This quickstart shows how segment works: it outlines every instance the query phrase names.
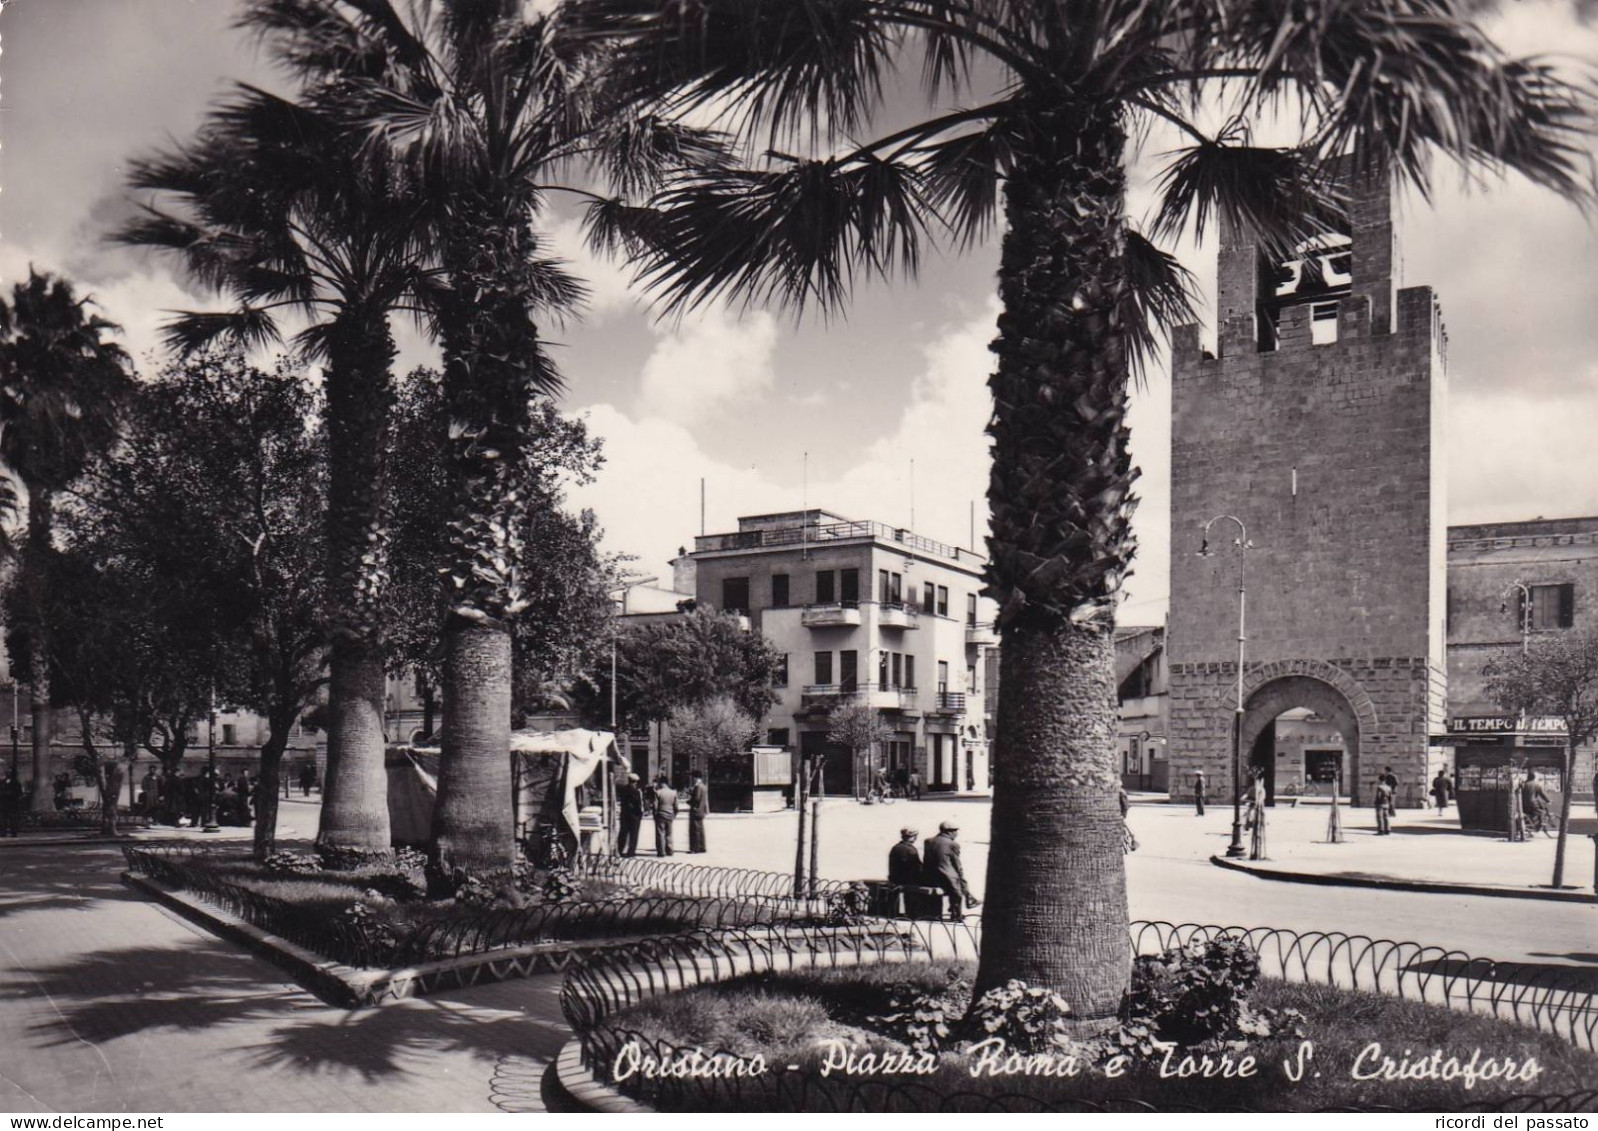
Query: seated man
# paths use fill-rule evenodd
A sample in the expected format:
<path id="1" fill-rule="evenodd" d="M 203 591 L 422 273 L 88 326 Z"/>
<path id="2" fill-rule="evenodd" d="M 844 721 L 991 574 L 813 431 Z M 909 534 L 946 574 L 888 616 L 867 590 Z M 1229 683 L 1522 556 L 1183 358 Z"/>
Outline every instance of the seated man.
<path id="1" fill-rule="evenodd" d="M 919 831 L 909 827 L 901 829 L 900 841 L 890 849 L 888 860 L 888 884 L 898 887 L 913 887 L 922 885 L 922 861 L 915 844 Z"/>
<path id="2" fill-rule="evenodd" d="M 958 827 L 953 821 L 940 822 L 938 835 L 925 841 L 923 851 L 923 881 L 927 886 L 940 888 L 948 899 L 951 919 L 962 920 L 964 906 L 975 908 L 980 902 L 971 893 L 965 879 L 957 841 Z"/>

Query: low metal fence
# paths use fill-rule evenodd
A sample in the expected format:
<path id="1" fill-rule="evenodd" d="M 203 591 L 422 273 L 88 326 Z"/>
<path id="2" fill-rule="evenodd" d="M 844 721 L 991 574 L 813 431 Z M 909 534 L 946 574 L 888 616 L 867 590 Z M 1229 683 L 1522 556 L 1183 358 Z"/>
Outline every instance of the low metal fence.
<path id="1" fill-rule="evenodd" d="M 722 898 L 750 896 L 789 898 L 794 895 L 794 879 L 791 874 L 749 869 L 692 864 L 661 857 L 625 857 L 593 856 L 585 859 L 582 865 L 583 875 L 629 883 L 642 888 L 660 888 L 683 894 Z M 846 881 L 806 880 L 804 897 L 824 899 L 849 895 L 855 885 Z"/>
<path id="2" fill-rule="evenodd" d="M 205 845 L 124 846 L 128 869 L 160 882 L 184 889 L 262 929 L 333 960 L 355 967 L 393 968 L 474 955 L 536 943 L 619 938 L 732 928 L 780 928 L 839 919 L 845 912 L 836 898 L 794 899 L 736 891 L 757 886 L 748 874 L 729 881 L 726 876 L 699 877 L 698 886 L 706 890 L 732 890 L 732 894 L 719 895 L 678 892 L 631 897 L 539 903 L 521 908 L 454 908 L 423 921 L 405 922 L 370 906 L 362 914 L 328 914 L 326 910 L 267 894 L 218 873 L 214 867 L 228 861 L 244 862 L 249 858 Z M 350 888 L 349 904 L 362 902 L 362 891 Z M 674 874 L 677 879 L 693 887 L 695 877 Z M 316 873 L 297 877 L 315 882 Z"/>
<path id="3" fill-rule="evenodd" d="M 563 1013 L 580 1041 L 583 1063 L 597 1078 L 660 1110 L 1022 1111 L 1154 1110 L 1151 1104 L 1134 1096 L 1040 1100 L 1035 1094 L 974 1091 L 944 1092 L 921 1083 L 876 1078 L 845 1081 L 780 1070 L 750 1076 L 731 1071 L 709 1075 L 617 1073 L 621 1056 L 654 1058 L 659 1064 L 680 1060 L 682 1052 L 612 1020 L 617 1014 L 654 996 L 751 974 L 888 962 L 921 963 L 978 957 L 981 931 L 977 924 L 880 919 L 844 929 L 793 928 L 780 933 L 726 930 L 647 939 L 581 958 L 568 972 L 561 995 Z M 1220 938 L 1243 938 L 1258 952 L 1263 975 L 1288 981 L 1366 990 L 1402 999 L 1482 1013 L 1556 1034 L 1580 1048 L 1598 1052 L 1598 973 L 1576 967 L 1480 960 L 1447 948 L 1337 933 L 1135 921 L 1128 937 L 1134 953 L 1146 954 Z M 1598 1090 L 1559 1095 L 1522 1095 L 1483 1101 L 1468 1110 L 1537 1112 L 1588 1111 L 1598 1104 Z M 705 1050 L 704 1057 L 733 1057 L 725 1051 Z"/>
<path id="4" fill-rule="evenodd" d="M 99 830 L 104 822 L 104 812 L 99 805 L 77 807 L 46 812 L 23 811 L 19 822 L 23 829 L 45 831 L 88 829 Z M 149 828 L 153 822 L 148 815 L 120 807 L 117 812 L 117 822 L 119 829 L 134 828 Z"/>

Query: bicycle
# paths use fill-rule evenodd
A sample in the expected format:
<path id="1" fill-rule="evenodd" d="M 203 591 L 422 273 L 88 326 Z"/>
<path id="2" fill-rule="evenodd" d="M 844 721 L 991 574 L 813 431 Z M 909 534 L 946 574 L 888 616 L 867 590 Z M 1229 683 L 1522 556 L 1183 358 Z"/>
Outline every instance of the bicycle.
<path id="1" fill-rule="evenodd" d="M 1534 809 L 1525 815 L 1524 822 L 1527 833 L 1540 832 L 1546 837 L 1551 838 L 1557 836 L 1558 826 L 1557 818 L 1548 807 L 1544 806 Z"/>

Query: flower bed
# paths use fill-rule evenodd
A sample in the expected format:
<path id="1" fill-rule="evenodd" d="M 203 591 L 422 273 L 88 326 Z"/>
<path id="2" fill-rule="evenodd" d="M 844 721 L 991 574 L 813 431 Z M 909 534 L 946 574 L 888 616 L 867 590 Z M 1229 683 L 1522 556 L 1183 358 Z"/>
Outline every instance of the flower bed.
<path id="1" fill-rule="evenodd" d="M 1015 984 L 988 994 L 988 1005 L 964 1023 L 975 965 L 958 962 L 767 972 L 648 999 L 607 1019 L 602 1042 L 617 1053 L 599 1072 L 665 1110 L 768 1110 L 799 1101 L 808 1110 L 925 1110 L 930 1102 L 944 1109 L 1116 1109 L 1293 1111 L 1374 1108 L 1447 1111 L 1520 1105 L 1514 1097 L 1579 1094 L 1570 1110 L 1592 1109 L 1598 1059 L 1554 1037 L 1487 1018 L 1355 990 L 1263 980 L 1251 985 L 1241 1023 L 1193 1043 L 1161 1041 L 1147 1014 L 1131 1017 L 1120 1031 L 1096 1043 L 1047 1038 L 1053 996 Z M 693 1063 L 709 1073 L 762 1064 L 765 1071 L 750 1075 L 650 1080 L 651 1064 L 687 1068 Z M 1423 1079 L 1382 1080 L 1383 1057 L 1402 1063 L 1394 1070 L 1427 1073 L 1436 1050 L 1435 1068 Z M 1203 1022 L 1201 1007 L 1181 1011 L 1177 1029 Z"/>
<path id="2" fill-rule="evenodd" d="M 354 967 L 391 969 L 539 943 L 650 936 L 707 929 L 818 922 L 837 912 L 824 901 L 797 901 L 754 895 L 716 897 L 643 889 L 619 874 L 583 876 L 522 870 L 516 884 L 495 887 L 467 878 L 449 900 L 427 900 L 418 856 L 379 857 L 345 870 L 324 869 L 316 858 L 281 852 L 259 866 L 246 855 L 185 847 L 129 847 L 124 850 L 131 870 L 198 895 L 266 931 L 330 959 Z"/>

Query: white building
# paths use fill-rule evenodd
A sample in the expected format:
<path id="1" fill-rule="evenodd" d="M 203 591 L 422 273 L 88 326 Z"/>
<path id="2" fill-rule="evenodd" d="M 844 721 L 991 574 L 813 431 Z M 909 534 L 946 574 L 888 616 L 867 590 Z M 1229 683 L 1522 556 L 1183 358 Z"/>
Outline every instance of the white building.
<path id="1" fill-rule="evenodd" d="M 997 644 L 994 603 L 980 596 L 983 558 L 969 549 L 953 547 L 882 523 L 850 520 L 823 510 L 740 517 L 737 532 L 698 537 L 693 551 L 676 559 L 675 589 L 693 593 L 701 606 L 743 613 L 786 659 L 777 704 L 766 718 L 766 742 L 811 756 L 826 753 L 826 792 L 848 794 L 867 783 L 872 767 L 882 767 L 893 781 L 917 773 L 926 791 L 986 793 L 990 787 L 985 699 L 985 653 Z M 847 750 L 827 744 L 828 711 L 850 700 L 870 705 L 893 731 L 893 737 L 871 754 L 871 765 L 855 765 Z"/>

